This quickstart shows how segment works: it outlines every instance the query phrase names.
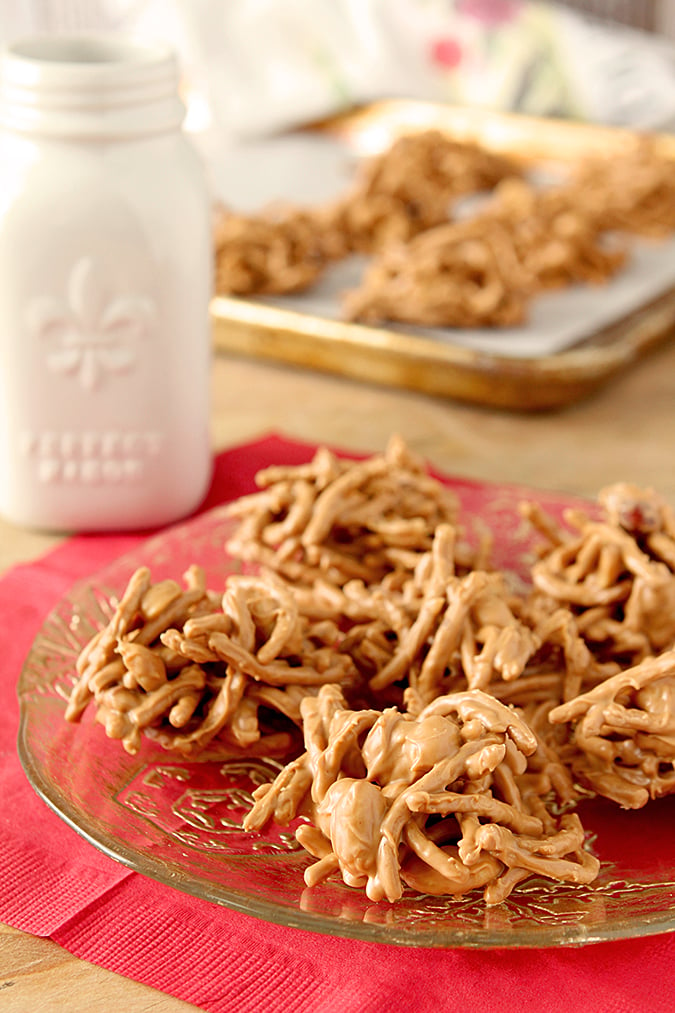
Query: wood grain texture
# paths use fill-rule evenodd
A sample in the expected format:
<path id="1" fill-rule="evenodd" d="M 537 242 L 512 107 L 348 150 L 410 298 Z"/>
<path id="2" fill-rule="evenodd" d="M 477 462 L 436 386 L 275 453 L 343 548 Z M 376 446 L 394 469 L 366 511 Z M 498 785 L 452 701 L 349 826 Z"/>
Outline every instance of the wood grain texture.
<path id="1" fill-rule="evenodd" d="M 0 1009 L 5 1013 L 31 1013 L 41 1011 L 52 1013 L 96 1013 L 106 1011 L 123 1010 L 127 1013 L 184 1013 L 196 1007 L 165 995 L 155 990 L 77 959 L 51 941 L 28 936 L 0 923 Z"/>
<path id="2" fill-rule="evenodd" d="M 357 382 L 291 367 L 220 354 L 215 358 L 213 374 L 213 445 L 219 450 L 274 430 L 298 439 L 335 444 L 348 450 L 374 452 L 381 450 L 392 431 L 398 432 L 437 468 L 465 477 L 519 483 L 593 497 L 602 485 L 621 479 L 655 487 L 675 505 L 675 468 L 673 464 L 673 442 L 675 435 L 675 344 L 669 344 L 645 359 L 593 397 L 563 411 L 533 415 L 487 409 L 369 384 L 367 375 Z M 36 939 L 0 924 L 0 1009 L 5 1013 L 27 1013 L 34 1010 L 74 1013 L 123 1009 L 127 1013 L 174 1013 L 194 1007 L 74 958 L 49 940 Z M 58 535 L 26 531 L 0 521 L 0 566 L 3 571 L 13 564 L 31 560 L 59 541 Z"/>

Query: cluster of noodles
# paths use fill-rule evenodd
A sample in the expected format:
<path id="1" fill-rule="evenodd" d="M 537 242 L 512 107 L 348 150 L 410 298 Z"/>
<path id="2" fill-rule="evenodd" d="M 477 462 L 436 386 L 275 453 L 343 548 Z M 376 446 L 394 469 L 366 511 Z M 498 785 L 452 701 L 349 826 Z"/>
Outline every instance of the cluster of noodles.
<path id="1" fill-rule="evenodd" d="M 446 223 L 421 233 L 409 242 L 388 247 L 373 259 L 365 271 L 360 285 L 345 295 L 344 312 L 349 319 L 375 324 L 390 320 L 426 326 L 449 326 L 460 327 L 517 325 L 525 320 L 533 288 L 531 275 L 518 258 L 513 236 L 499 221 L 486 228 L 482 219 L 472 219 Z"/>
<path id="2" fill-rule="evenodd" d="M 410 240 L 421 233 L 447 221 L 458 198 L 491 190 L 500 180 L 518 175 L 520 171 L 512 160 L 470 142 L 456 141 L 436 129 L 398 137 L 383 153 L 362 163 L 351 188 L 331 209 L 334 232 L 342 238 L 343 246 L 334 245 L 335 251 L 343 255 L 352 252 L 371 254 Z"/>
<path id="3" fill-rule="evenodd" d="M 144 735 L 183 755 L 215 758 L 241 750 L 266 755 L 289 752 L 293 745 L 292 729 L 301 724 L 299 704 L 304 696 L 316 693 L 321 685 L 354 683 L 358 673 L 349 654 L 339 652 L 340 633 L 335 620 L 324 618 L 322 609 L 301 611 L 289 586 L 275 576 L 231 575 L 221 596 L 205 590 L 200 568 L 192 567 L 185 576 L 186 589 L 171 579 L 153 583 L 149 569 L 141 567 L 133 574 L 108 623 L 81 652 L 77 665 L 78 678 L 69 699 L 65 718 L 77 722 L 91 702 L 109 738 L 120 739 L 127 753 L 137 753 Z M 284 718 L 282 728 L 269 717 L 275 714 Z"/>
<path id="4" fill-rule="evenodd" d="M 541 189 L 521 178 L 508 177 L 496 186 L 492 199 L 471 218 L 449 221 L 423 232 L 407 244 L 388 247 L 375 257 L 365 272 L 360 286 L 345 297 L 345 311 L 350 318 L 373 322 L 391 320 L 434 326 L 508 326 L 526 321 L 532 299 L 543 291 L 576 283 L 602 284 L 619 271 L 627 261 L 627 249 L 608 236 L 607 218 L 591 216 L 588 208 L 577 203 L 577 182 Z"/>
<path id="5" fill-rule="evenodd" d="M 229 753 L 234 748 L 269 753 L 288 751 L 300 721 L 299 701 L 325 684 L 359 685 L 364 681 L 352 654 L 345 612 L 350 610 L 341 586 L 357 578 L 396 585 L 432 545 L 437 526 L 457 521 L 458 500 L 444 484 L 432 477 L 398 437 L 392 437 L 385 451 L 361 462 L 345 461 L 322 447 L 308 465 L 267 469 L 256 476 L 261 491 L 233 502 L 229 512 L 238 519 L 237 533 L 226 546 L 232 556 L 257 565 L 261 572 L 229 575 L 222 593 L 205 588 L 203 572 L 194 565 L 185 576 L 185 588 L 173 579 L 155 582 L 145 566 L 134 572 L 108 623 L 83 649 L 77 663 L 78 679 L 69 699 L 66 718 L 77 722 L 91 701 L 108 736 L 120 739 L 127 752 L 137 753 L 144 734 L 185 755 Z M 457 544 L 457 564 L 469 569 L 488 548 Z"/>
<path id="6" fill-rule="evenodd" d="M 429 475 L 424 462 L 412 453 L 401 438 L 393 435 L 384 451 L 359 462 L 340 458 L 326 447 L 320 447 L 310 462 L 297 466 L 275 466 L 259 471 L 255 478 L 259 491 L 234 501 L 228 512 L 239 521 L 236 533 L 227 544 L 228 551 L 236 558 L 265 566 L 291 581 L 330 594 L 331 588 L 354 578 L 368 583 L 395 582 L 399 573 L 407 574 L 432 544 L 437 527 L 445 522 L 457 530 L 459 500 L 447 486 Z M 466 569 L 481 565 L 475 552 L 466 544 L 455 544 L 454 551 Z M 478 547 L 482 557 L 489 553 L 489 545 Z"/>
<path id="7" fill-rule="evenodd" d="M 478 689 L 438 697 L 415 716 L 393 708 L 348 710 L 338 688 L 326 686 L 302 704 L 305 751 L 271 782 L 254 791 L 254 804 L 243 824 L 246 829 L 259 830 L 271 820 L 285 824 L 300 813 L 310 821 L 299 826 L 296 838 L 317 862 L 308 868 L 305 879 L 310 887 L 338 870 L 347 885 L 364 888 L 370 900 L 395 902 L 402 896 L 402 882 L 424 894 L 460 894 L 483 887 L 486 904 L 500 903 L 520 881 L 534 875 L 575 883 L 588 883 L 598 875 L 599 861 L 584 849 L 584 833 L 577 814 L 569 813 L 556 819 L 527 788 L 528 759 L 537 749 L 537 739 L 516 712 Z"/>
<path id="8" fill-rule="evenodd" d="M 565 749 L 568 764 L 581 783 L 627 808 L 640 808 L 651 798 L 675 792 L 675 517 L 669 505 L 653 490 L 620 483 L 599 492 L 600 518 L 593 518 L 579 511 L 567 511 L 567 529 L 556 528 L 533 503 L 524 509 L 534 525 L 545 534 L 541 555 L 531 568 L 534 590 L 529 607 L 532 613 L 542 615 L 554 608 L 563 609 L 595 664 L 595 671 L 585 668 L 574 694 L 567 693 L 549 709 L 548 720 L 552 726 L 562 726 L 569 737 Z"/>
<path id="9" fill-rule="evenodd" d="M 399 137 L 384 152 L 360 165 L 352 187 L 333 203 L 305 208 L 271 208 L 259 215 L 241 216 L 219 208 L 215 234 L 217 291 L 224 294 L 278 294 L 301 291 L 314 284 L 330 264 L 356 252 L 370 258 L 357 287 L 343 296 L 342 307 L 345 318 L 373 324 L 392 321 L 435 327 L 504 327 L 526 323 L 533 299 L 543 291 L 579 283 L 602 284 L 618 273 L 629 261 L 628 234 L 662 238 L 675 231 L 675 186 L 672 160 L 660 153 L 655 142 L 642 139 L 619 156 L 584 160 L 557 185 L 543 186 L 527 180 L 515 162 L 470 142 L 459 142 L 434 129 Z M 487 194 L 475 209 L 459 211 L 461 198 Z"/>
<path id="10" fill-rule="evenodd" d="M 643 138 L 619 158 L 596 159 L 583 162 L 576 174 L 579 209 L 602 229 L 630 233 L 657 238 L 666 237 L 675 229 L 675 183 L 668 159 L 659 154 L 656 144 L 647 138 Z"/>
<path id="11" fill-rule="evenodd" d="M 244 295 L 255 293 L 265 295 L 286 294 L 304 290 L 318 280 L 326 265 L 326 258 L 321 239 L 323 234 L 315 214 L 310 211 L 288 207 L 276 208 L 264 216 L 235 214 L 218 205 L 214 212 L 213 238 L 215 251 L 215 268 L 214 287 L 217 292 Z"/>
<path id="12" fill-rule="evenodd" d="M 274 782 L 259 788 L 244 825 L 251 831 L 303 817 L 296 838 L 316 861 L 305 873 L 310 885 L 336 872 L 374 900 L 396 901 L 404 885 L 421 892 L 458 894 L 480 886 L 488 904 L 498 903 L 529 875 L 585 884 L 597 876 L 598 862 L 586 849 L 581 821 L 571 809 L 582 795 L 599 794 L 626 808 L 640 808 L 653 798 L 675 792 L 675 517 L 657 493 L 620 483 L 603 490 L 589 514 L 569 510 L 560 523 L 531 501 L 521 505 L 538 542 L 526 588 L 490 565 L 490 540 L 470 538 L 461 526 L 460 502 L 396 436 L 383 453 L 358 461 L 343 459 L 322 447 L 307 464 L 267 468 L 257 475 L 258 490 L 228 507 L 237 524 L 227 549 L 252 571 L 230 575 L 220 593 L 207 589 L 197 566 L 187 572 L 184 587 L 171 580 L 153 584 L 147 568 L 134 573 L 105 628 L 83 649 L 66 717 L 77 721 L 91 702 L 107 733 L 135 753 L 145 735 L 186 756 L 221 757 L 238 750 L 281 755 L 287 762 Z"/>
<path id="13" fill-rule="evenodd" d="M 466 195 L 491 189 L 500 180 L 519 173 L 514 162 L 471 143 L 456 141 L 434 129 L 397 138 L 384 152 L 361 163 L 348 190 L 331 203 L 311 207 L 271 206 L 257 215 L 241 215 L 219 205 L 216 209 L 214 232 L 215 260 L 215 286 L 217 293 L 241 295 L 293 293 L 312 286 L 330 264 L 353 253 L 370 254 L 406 242 L 422 232 L 447 221 L 455 200 Z"/>

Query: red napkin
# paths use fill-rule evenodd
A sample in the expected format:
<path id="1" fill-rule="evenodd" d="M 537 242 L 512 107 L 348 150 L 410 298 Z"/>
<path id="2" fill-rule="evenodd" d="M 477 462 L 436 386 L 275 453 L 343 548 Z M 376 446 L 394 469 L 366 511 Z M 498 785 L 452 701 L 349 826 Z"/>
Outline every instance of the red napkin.
<path id="1" fill-rule="evenodd" d="M 13 568 L 0 583 L 0 656 L 0 709 L 0 920 L 36 935 L 48 936 L 77 956 L 161 990 L 214 1013 L 250 1013 L 264 1009 L 319 1013 L 346 1010 L 362 1013 L 405 1010 L 420 1013 L 467 1010 L 482 1013 L 497 1009 L 555 1013 L 660 1013 L 672 1010 L 675 979 L 675 933 L 587 946 L 533 950 L 414 949 L 353 941 L 269 924 L 189 896 L 129 871 L 83 840 L 41 802 L 28 783 L 19 764 L 15 746 L 18 723 L 16 687 L 21 665 L 47 612 L 72 584 L 139 544 L 144 535 L 74 536 L 38 561 Z M 203 509 L 253 489 L 253 474 L 265 464 L 307 461 L 315 448 L 272 436 L 221 454 L 217 459 L 212 486 Z"/>

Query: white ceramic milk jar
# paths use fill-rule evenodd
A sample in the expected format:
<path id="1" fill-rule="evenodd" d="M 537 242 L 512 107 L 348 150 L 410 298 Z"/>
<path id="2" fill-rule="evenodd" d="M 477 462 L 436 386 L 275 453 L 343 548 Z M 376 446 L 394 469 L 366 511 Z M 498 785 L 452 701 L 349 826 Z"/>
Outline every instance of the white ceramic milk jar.
<path id="1" fill-rule="evenodd" d="M 167 523 L 189 513 L 203 498 L 211 475 L 209 416 L 210 356 L 209 303 L 212 280 L 211 216 L 203 166 L 182 128 L 184 109 L 178 95 L 178 67 L 172 51 L 117 38 L 31 38 L 11 45 L 0 63 L 0 513 L 18 525 L 57 530 L 101 530 L 140 528 Z"/>

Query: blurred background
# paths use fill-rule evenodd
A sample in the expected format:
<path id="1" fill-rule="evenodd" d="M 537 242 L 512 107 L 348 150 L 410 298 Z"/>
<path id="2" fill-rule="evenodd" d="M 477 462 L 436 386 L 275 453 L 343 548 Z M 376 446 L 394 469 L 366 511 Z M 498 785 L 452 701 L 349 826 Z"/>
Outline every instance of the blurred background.
<path id="1" fill-rule="evenodd" d="M 221 138 L 263 136 L 379 98 L 421 98 L 646 129 L 675 129 L 675 4 L 670 0 L 569 0 L 565 4 L 527 0 L 21 0 L 0 0 L 0 44 L 26 34 L 65 31 L 102 31 L 165 39 L 178 49 L 182 62 L 188 130 Z"/>

